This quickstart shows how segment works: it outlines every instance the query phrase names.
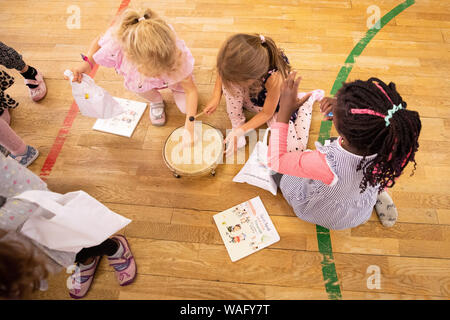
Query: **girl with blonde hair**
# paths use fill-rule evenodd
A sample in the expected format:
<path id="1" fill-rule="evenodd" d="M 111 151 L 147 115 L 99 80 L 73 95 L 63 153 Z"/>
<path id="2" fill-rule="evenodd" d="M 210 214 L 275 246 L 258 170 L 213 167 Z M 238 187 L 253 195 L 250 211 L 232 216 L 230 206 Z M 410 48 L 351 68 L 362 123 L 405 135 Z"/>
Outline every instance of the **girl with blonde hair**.
<path id="1" fill-rule="evenodd" d="M 193 122 L 189 121 L 189 117 L 195 116 L 197 111 L 198 95 L 196 86 L 193 80 L 193 74 L 194 58 L 182 39 L 178 39 L 173 28 L 162 19 L 151 9 L 141 11 L 133 9 L 126 9 L 114 24 L 103 36 L 99 36 L 94 40 L 84 61 L 77 67 L 72 70 L 74 74 L 74 81 L 81 81 L 82 73 L 89 73 L 94 63 L 108 67 L 115 68 L 116 72 L 124 77 L 124 87 L 150 101 L 150 118 L 153 125 L 162 127 L 166 121 L 164 102 L 159 90 L 168 88 L 172 91 L 176 105 L 186 116 L 184 142 L 193 137 Z M 185 135 L 188 131 L 190 136 Z"/>

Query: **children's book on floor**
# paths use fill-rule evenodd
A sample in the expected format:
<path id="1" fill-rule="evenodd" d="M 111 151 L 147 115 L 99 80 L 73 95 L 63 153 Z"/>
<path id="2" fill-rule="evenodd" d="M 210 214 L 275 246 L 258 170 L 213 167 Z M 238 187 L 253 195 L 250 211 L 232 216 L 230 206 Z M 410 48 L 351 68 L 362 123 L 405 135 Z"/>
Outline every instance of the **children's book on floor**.
<path id="1" fill-rule="evenodd" d="M 213 216 L 215 222 L 226 247 L 231 260 L 234 262 L 271 245 L 279 241 L 280 238 L 259 196 L 235 206 Z"/>
<path id="2" fill-rule="evenodd" d="M 140 120 L 148 104 L 141 102 L 126 99 L 114 97 L 114 99 L 118 101 L 120 105 L 124 108 L 125 112 L 115 117 L 108 119 L 98 119 L 95 123 L 93 127 L 94 130 L 105 132 L 127 137 L 131 137 Z"/>

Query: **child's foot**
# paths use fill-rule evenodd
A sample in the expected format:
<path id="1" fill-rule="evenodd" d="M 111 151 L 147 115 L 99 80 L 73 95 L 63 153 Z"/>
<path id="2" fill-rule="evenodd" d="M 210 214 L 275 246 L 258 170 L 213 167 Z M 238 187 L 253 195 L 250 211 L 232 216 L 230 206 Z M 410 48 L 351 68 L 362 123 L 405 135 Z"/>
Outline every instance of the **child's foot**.
<path id="1" fill-rule="evenodd" d="M 382 225 L 386 227 L 391 227 L 397 222 L 398 213 L 394 203 L 392 199 L 386 191 L 384 191 L 378 195 L 377 200 L 375 207 L 376 212 Z"/>
<path id="2" fill-rule="evenodd" d="M 92 283 L 96 269 L 102 257 L 100 256 L 94 258 L 94 260 L 91 264 L 87 265 L 79 264 L 79 272 L 76 272 L 70 276 L 71 280 L 72 288 L 68 290 L 70 296 L 75 299 L 80 299 L 84 297 L 87 293 Z"/>
<path id="3" fill-rule="evenodd" d="M 36 160 L 39 155 L 39 154 L 38 150 L 31 146 L 27 145 L 26 147 L 26 151 L 24 154 L 15 156 L 11 153 L 9 154 L 9 158 L 10 157 L 17 161 L 23 166 L 27 167 Z"/>
<path id="4" fill-rule="evenodd" d="M 162 102 L 155 102 L 157 103 L 151 102 L 150 105 L 150 117 L 151 123 L 155 126 L 164 126 L 166 122 L 165 107 L 163 100 Z"/>
<path id="5" fill-rule="evenodd" d="M 117 253 L 113 255 L 108 257 L 109 263 L 115 270 L 115 274 L 118 281 L 121 286 L 129 285 L 133 282 L 136 276 L 137 269 L 136 264 L 128 243 L 125 237 L 121 235 L 117 235 L 110 238 L 120 243 Z"/>
<path id="6" fill-rule="evenodd" d="M 43 99 L 47 92 L 47 89 L 42 73 L 31 67 L 29 67 L 29 70 L 34 70 L 35 74 L 30 75 L 26 77 L 24 81 L 25 83 L 28 87 L 31 99 L 36 102 L 42 99 Z M 27 73 L 29 72 L 28 70 Z"/>
<path id="7" fill-rule="evenodd" d="M 240 149 L 246 146 L 246 141 L 245 136 L 240 136 L 237 141 L 237 149 Z"/>

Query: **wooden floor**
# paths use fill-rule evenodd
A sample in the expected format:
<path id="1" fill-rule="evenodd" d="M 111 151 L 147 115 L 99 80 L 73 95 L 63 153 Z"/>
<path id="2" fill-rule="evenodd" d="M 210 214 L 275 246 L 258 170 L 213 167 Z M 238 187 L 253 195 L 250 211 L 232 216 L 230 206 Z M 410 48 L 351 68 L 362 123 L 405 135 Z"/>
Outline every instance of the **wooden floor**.
<path id="1" fill-rule="evenodd" d="M 51 190 L 62 193 L 82 189 L 133 221 L 124 231 L 129 240 L 138 265 L 138 276 L 134 284 L 121 289 L 115 281 L 113 272 L 104 258 L 87 299 L 327 299 L 315 226 L 298 219 L 279 193 L 276 197 L 261 189 L 231 181 L 242 165 L 223 165 L 218 168 L 216 177 L 174 179 L 164 163 L 161 154 L 164 140 L 173 129 L 183 124 L 183 117 L 178 111 L 170 94 L 164 93 L 168 106 L 168 124 L 159 129 L 150 125 L 147 111 L 131 139 L 99 133 L 91 130 L 95 120 L 78 115 L 68 133 L 64 146 L 47 181 Z M 410 178 L 410 167 L 391 192 L 399 211 L 399 220 L 393 229 L 384 229 L 374 214 L 368 223 L 351 230 L 331 232 L 334 259 L 343 299 L 448 299 L 450 295 L 450 87 L 450 2 L 438 0 L 417 2 L 394 19 L 377 34 L 357 60 L 348 80 L 373 77 L 395 82 L 409 107 L 420 112 L 423 127 L 415 175 Z M 272 37 L 285 50 L 293 65 L 303 77 L 301 89 L 305 91 L 320 88 L 329 93 L 340 68 L 353 47 L 366 32 L 367 8 L 374 4 L 380 6 L 382 16 L 403 1 L 397 0 L 180 0 L 140 1 L 132 0 L 130 5 L 149 3 L 174 26 L 180 38 L 184 39 L 195 57 L 195 75 L 201 104 L 208 100 L 213 87 L 215 57 L 223 40 L 235 32 L 260 33 Z M 90 40 L 106 29 L 114 17 L 121 1 L 0 0 L 1 40 L 19 51 L 27 62 L 44 72 L 49 91 L 47 97 L 39 104 L 31 103 L 19 75 L 12 71 L 17 81 L 8 92 L 22 104 L 14 113 L 12 126 L 28 144 L 38 147 L 42 156 L 29 168 L 38 175 L 72 104 L 71 88 L 63 78 L 64 70 L 79 62 L 81 52 L 86 53 Z M 212 219 L 214 214 L 258 195 L 262 198 L 282 239 L 271 247 L 235 263 L 231 262 Z M 116 96 L 143 101 L 123 87 L 122 80 L 113 70 L 101 67 L 96 75 L 95 81 Z M 35 295 L 39 299 L 67 299 L 66 273 L 51 278 L 49 290 Z M 66 29 L 67 7 L 77 4 L 81 10 L 81 29 Z M 381 268 L 381 289 L 367 288 L 367 268 L 373 264 Z M 206 121 L 223 131 L 230 126 L 222 100 L 220 110 Z M 315 106 L 309 146 L 317 139 L 322 117 Z"/>

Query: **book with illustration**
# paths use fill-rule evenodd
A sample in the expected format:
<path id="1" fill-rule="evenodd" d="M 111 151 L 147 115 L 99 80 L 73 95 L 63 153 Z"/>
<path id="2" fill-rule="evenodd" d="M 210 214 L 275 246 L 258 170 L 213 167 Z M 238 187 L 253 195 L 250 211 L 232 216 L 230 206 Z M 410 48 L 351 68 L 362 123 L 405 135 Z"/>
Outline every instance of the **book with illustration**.
<path id="1" fill-rule="evenodd" d="M 279 241 L 280 238 L 259 196 L 254 198 L 215 215 L 213 217 L 231 259 L 234 262 L 271 245 Z"/>
<path id="2" fill-rule="evenodd" d="M 131 137 L 141 118 L 146 109 L 147 105 L 146 103 L 125 99 L 121 98 L 113 97 L 124 108 L 125 112 L 115 117 L 107 119 L 98 119 L 95 123 L 93 127 L 94 130 L 105 132 L 127 137 Z"/>

